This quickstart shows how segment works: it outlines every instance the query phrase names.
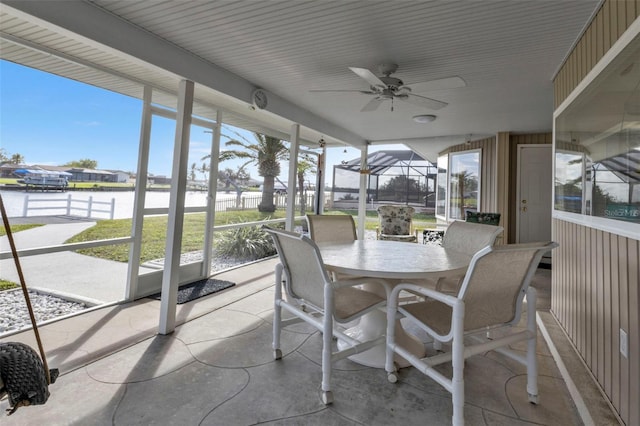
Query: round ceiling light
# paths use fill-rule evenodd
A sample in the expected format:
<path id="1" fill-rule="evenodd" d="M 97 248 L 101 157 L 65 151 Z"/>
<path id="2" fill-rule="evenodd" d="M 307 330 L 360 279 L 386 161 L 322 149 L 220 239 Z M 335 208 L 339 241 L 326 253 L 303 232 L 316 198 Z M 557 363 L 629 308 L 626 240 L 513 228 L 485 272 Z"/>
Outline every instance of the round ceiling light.
<path id="1" fill-rule="evenodd" d="M 415 115 L 417 116 L 413 116 L 413 120 L 418 123 L 426 123 L 433 122 L 436 118 L 436 116 L 434 115 Z"/>

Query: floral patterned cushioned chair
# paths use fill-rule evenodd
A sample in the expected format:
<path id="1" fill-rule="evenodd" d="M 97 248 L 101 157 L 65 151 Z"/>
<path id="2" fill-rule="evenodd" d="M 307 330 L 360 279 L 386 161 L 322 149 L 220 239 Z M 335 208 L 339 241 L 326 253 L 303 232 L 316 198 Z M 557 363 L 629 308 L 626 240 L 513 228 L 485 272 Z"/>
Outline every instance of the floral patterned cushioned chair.
<path id="1" fill-rule="evenodd" d="M 412 217 L 415 211 L 413 207 L 408 206 L 388 205 L 384 205 L 377 208 L 379 219 L 379 225 L 377 229 L 377 238 L 380 240 L 387 240 L 409 242 L 417 242 L 417 232 L 412 231 Z"/>

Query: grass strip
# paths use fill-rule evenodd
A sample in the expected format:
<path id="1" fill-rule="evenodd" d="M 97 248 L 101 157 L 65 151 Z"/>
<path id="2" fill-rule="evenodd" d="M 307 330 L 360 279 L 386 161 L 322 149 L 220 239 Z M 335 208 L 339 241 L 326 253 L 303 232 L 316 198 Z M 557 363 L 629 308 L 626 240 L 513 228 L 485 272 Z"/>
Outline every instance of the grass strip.
<path id="1" fill-rule="evenodd" d="M 18 224 L 14 225 L 10 225 L 12 233 L 15 233 L 33 228 L 41 226 L 43 226 L 43 224 Z M 7 234 L 5 228 L 3 224 L 0 224 L 0 236 L 4 236 Z"/>
<path id="2" fill-rule="evenodd" d="M 11 281 L 3 279 L 0 279 L 0 291 L 3 291 L 15 288 L 19 287 L 17 286 L 19 285 Z"/>
<path id="3" fill-rule="evenodd" d="M 145 218 L 142 235 L 141 263 L 165 257 L 166 233 L 168 220 L 166 216 L 154 216 Z M 126 237 L 131 234 L 132 219 L 127 219 L 99 220 L 96 225 L 69 239 L 65 243 L 85 242 L 113 238 Z M 202 250 L 204 239 L 205 213 L 201 213 L 185 214 L 182 236 L 181 253 Z M 217 226 L 234 223 L 254 222 L 268 219 L 285 218 L 285 210 L 278 210 L 273 213 L 262 213 L 255 210 L 244 210 L 246 211 L 217 212 L 215 222 Z M 128 262 L 129 250 L 129 244 L 120 244 L 79 250 L 79 253 L 95 257 L 122 262 Z M 420 213 L 414 216 L 414 226 L 419 229 L 435 222 L 435 216 Z M 375 211 L 368 211 L 365 226 L 366 230 L 375 230 L 378 224 L 378 217 Z M 357 210 L 333 210 L 324 212 L 327 214 L 350 214 L 357 217 Z"/>

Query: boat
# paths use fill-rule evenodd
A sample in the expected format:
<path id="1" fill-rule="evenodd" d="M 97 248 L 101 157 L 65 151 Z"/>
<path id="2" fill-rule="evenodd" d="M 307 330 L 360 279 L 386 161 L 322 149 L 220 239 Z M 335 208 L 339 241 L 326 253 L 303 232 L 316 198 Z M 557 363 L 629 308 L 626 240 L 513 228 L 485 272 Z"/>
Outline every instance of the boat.
<path id="1" fill-rule="evenodd" d="M 71 175 L 71 173 L 60 171 L 36 170 L 29 169 L 25 171 L 22 181 L 26 187 L 27 191 L 32 190 L 39 190 L 43 191 L 48 190 L 55 190 L 66 191 L 68 184 L 68 180 Z"/>

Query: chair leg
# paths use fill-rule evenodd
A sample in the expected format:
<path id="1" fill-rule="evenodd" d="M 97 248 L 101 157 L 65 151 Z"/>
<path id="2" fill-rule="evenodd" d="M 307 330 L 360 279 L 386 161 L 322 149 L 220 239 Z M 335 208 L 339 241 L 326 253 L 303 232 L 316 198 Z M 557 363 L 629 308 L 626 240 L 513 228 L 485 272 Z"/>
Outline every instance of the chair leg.
<path id="1" fill-rule="evenodd" d="M 464 339 L 464 333 L 463 329 L 464 325 L 464 307 L 454 306 L 452 326 L 453 333 L 452 348 L 452 403 L 453 409 L 452 426 L 464 426 Z"/>
<path id="2" fill-rule="evenodd" d="M 537 293 L 534 287 L 529 287 L 527 291 L 527 327 L 531 335 L 527 343 L 527 352 L 526 356 L 527 360 L 527 388 L 528 398 L 531 403 L 536 404 L 538 403 L 538 394 L 537 377 L 538 373 L 536 351 L 537 336 L 536 313 L 536 305 Z"/>
<path id="3" fill-rule="evenodd" d="M 272 345 L 274 352 L 274 359 L 279 361 L 282 357 L 282 352 L 280 348 L 281 323 L 282 313 L 282 309 L 281 305 L 282 299 L 282 276 L 283 268 L 281 264 L 277 264 L 275 272 L 276 277 L 275 286 L 274 308 L 273 331 L 273 340 Z"/>
<path id="4" fill-rule="evenodd" d="M 322 402 L 326 405 L 333 403 L 333 395 L 331 391 L 330 380 L 332 365 L 332 351 L 333 331 L 332 329 L 333 325 L 331 315 L 325 315 L 323 335 L 322 337 L 323 341 L 322 356 L 322 384 L 321 386 L 322 392 L 321 396 Z"/>

